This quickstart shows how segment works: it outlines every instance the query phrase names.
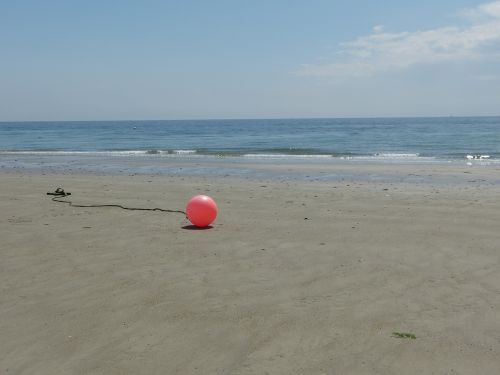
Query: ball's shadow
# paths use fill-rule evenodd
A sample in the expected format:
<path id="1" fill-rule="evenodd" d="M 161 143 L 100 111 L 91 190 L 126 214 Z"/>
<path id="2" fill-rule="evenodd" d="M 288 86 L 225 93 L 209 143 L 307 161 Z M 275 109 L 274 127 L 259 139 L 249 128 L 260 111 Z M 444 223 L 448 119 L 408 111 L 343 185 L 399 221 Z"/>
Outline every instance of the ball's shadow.
<path id="1" fill-rule="evenodd" d="M 194 225 L 185 225 L 187 226 L 183 226 L 182 229 L 189 230 L 206 230 L 211 229 L 214 227 L 210 225 L 205 227 L 198 227 Z"/>

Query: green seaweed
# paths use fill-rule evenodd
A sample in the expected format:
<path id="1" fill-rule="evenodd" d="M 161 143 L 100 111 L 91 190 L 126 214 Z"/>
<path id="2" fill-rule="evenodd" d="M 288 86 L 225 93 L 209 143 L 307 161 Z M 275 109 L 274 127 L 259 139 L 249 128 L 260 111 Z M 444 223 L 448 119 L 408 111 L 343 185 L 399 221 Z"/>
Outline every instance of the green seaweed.
<path id="1" fill-rule="evenodd" d="M 417 338 L 415 334 L 411 333 L 398 332 L 394 332 L 392 333 L 393 337 L 400 338 L 411 339 L 415 339 Z"/>

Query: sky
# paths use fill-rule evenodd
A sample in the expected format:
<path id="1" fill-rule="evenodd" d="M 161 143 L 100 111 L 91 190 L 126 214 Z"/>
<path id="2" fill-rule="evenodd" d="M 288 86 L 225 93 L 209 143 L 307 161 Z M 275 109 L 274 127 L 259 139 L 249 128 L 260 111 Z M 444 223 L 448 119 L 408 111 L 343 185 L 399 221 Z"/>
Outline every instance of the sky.
<path id="1" fill-rule="evenodd" d="M 0 121 L 114 120 L 248 118 L 379 117 L 500 115 L 500 1 L 445 0 L 395 1 L 352 0 L 348 1 L 324 0 L 194 0 L 172 1 L 93 0 L 77 1 L 0 0 Z"/>

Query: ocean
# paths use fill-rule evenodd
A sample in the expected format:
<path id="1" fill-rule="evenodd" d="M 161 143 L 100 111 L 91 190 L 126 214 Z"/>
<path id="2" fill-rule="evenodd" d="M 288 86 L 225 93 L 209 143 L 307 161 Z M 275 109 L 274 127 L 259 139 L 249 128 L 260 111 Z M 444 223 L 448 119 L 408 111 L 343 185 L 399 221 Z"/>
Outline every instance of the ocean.
<path id="1" fill-rule="evenodd" d="M 491 159 L 500 159 L 500 117 L 445 117 L 439 118 L 374 118 L 352 119 L 282 119 L 260 120 L 195 120 L 173 121 L 103 121 L 81 122 L 0 122 L 0 155 L 25 154 L 53 155 L 60 154 L 89 154 L 171 156 L 202 155 L 213 155 L 231 157 L 317 157 L 340 158 L 408 159 L 429 158 L 448 160 L 463 159 L 468 155 L 489 155 Z"/>
<path id="2" fill-rule="evenodd" d="M 280 172 L 282 177 L 331 179 L 353 178 L 357 176 L 336 173 L 314 172 L 315 166 L 353 165 L 357 163 L 372 164 L 448 164 L 474 166 L 500 166 L 500 117 L 443 117 L 439 118 L 401 118 L 222 120 L 52 122 L 0 122 L 0 168 L 49 172 L 68 172 L 169 175 L 276 176 L 277 172 L 270 171 L 272 166 L 300 165 L 303 172 Z M 382 178 L 371 174 L 370 180 Z"/>

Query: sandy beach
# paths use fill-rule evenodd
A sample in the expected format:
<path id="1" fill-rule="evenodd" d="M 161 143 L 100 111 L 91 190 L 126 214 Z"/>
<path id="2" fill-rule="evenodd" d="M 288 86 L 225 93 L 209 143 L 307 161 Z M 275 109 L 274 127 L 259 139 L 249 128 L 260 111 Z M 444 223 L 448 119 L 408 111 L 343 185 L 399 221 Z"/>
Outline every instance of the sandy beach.
<path id="1" fill-rule="evenodd" d="M 498 374 L 500 370 L 500 186 L 475 180 L 473 174 L 458 185 L 332 181 L 314 182 L 273 179 L 246 179 L 234 177 L 50 174 L 5 171 L 0 173 L 0 287 L 0 372 L 4 374 Z M 59 187 L 71 192 L 71 201 L 80 204 L 120 204 L 125 206 L 182 210 L 190 197 L 201 192 L 212 196 L 219 204 L 219 217 L 209 230 L 193 230 L 182 214 L 102 208 L 77 208 L 51 201 L 45 193 Z M 394 332 L 414 334 L 416 339 L 395 337 Z"/>

